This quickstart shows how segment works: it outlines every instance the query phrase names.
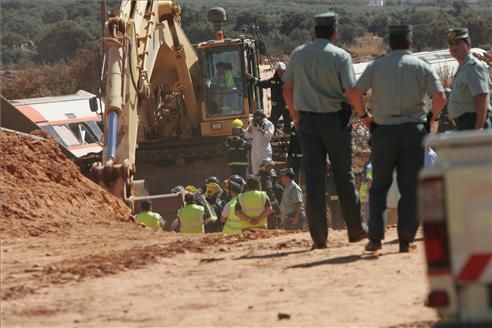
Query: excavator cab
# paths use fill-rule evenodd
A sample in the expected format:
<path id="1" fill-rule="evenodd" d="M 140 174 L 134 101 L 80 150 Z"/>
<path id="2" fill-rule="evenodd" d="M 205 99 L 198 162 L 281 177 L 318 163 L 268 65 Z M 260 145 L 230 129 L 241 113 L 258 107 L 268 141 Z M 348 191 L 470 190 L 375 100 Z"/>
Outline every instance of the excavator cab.
<path id="1" fill-rule="evenodd" d="M 224 136 L 230 134 L 232 121 L 238 118 L 247 123 L 250 113 L 262 108 L 262 99 L 258 88 L 248 81 L 247 74 L 257 77 L 259 73 L 258 66 L 258 57 L 254 41 L 246 39 L 227 39 L 216 41 L 210 41 L 198 45 L 198 52 L 202 73 L 202 88 L 199 98 L 202 118 L 200 128 L 202 136 Z"/>
<path id="2" fill-rule="evenodd" d="M 259 44 L 256 40 L 243 37 L 233 39 L 224 37 L 222 28 L 227 19 L 225 10 L 220 7 L 213 7 L 208 12 L 208 20 L 212 23 L 216 39 L 200 43 L 196 48 L 201 70 L 201 89 L 197 95 L 199 99 L 199 107 L 201 112 L 200 133 L 201 137 L 224 136 L 230 135 L 232 121 L 239 118 L 246 125 L 252 112 L 263 109 L 261 90 L 248 80 L 247 76 L 259 77 Z"/>
<path id="3" fill-rule="evenodd" d="M 244 102 L 242 98 L 243 90 L 243 75 L 241 52 L 234 48 L 228 49 L 219 49 L 219 51 L 209 51 L 204 61 L 205 94 L 206 116 L 212 118 L 215 116 L 222 116 L 240 115 L 244 114 Z"/>

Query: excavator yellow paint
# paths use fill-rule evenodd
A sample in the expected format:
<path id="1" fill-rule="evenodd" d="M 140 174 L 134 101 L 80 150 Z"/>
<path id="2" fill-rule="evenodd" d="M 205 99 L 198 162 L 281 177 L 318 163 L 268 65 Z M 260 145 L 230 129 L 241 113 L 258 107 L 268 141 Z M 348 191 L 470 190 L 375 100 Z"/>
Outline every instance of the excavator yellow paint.
<path id="1" fill-rule="evenodd" d="M 175 0 L 163 1 L 147 1 L 123 0 L 118 14 L 112 14 L 107 19 L 103 38 L 106 51 L 106 66 L 104 70 L 106 111 L 104 116 L 105 132 L 107 137 L 109 115 L 117 122 L 115 151 L 108 149 L 110 142 L 105 138 L 102 162 L 95 165 L 93 171 L 96 181 L 132 204 L 139 199 L 139 194 L 145 194 L 145 183 L 134 181 L 137 144 L 140 151 L 149 145 L 155 148 L 161 147 L 165 154 L 167 145 L 172 145 L 174 151 L 183 142 L 178 152 L 186 154 L 195 140 L 203 144 L 203 138 L 209 138 L 217 144 L 223 142 L 216 138 L 230 135 L 232 120 L 239 118 L 247 125 L 251 112 L 261 108 L 260 90 L 248 83 L 246 73 L 257 77 L 259 73 L 255 40 L 245 38 L 237 39 L 224 38 L 221 27 L 226 18 L 224 9 L 216 8 L 212 15 L 209 10 L 209 20 L 214 23 L 215 35 L 220 36 L 217 40 L 205 41 L 194 48 L 181 27 L 181 9 Z M 234 78 L 235 88 L 228 90 L 216 90 L 220 64 L 230 70 L 229 74 Z M 221 147 L 211 147 L 212 151 Z M 151 196 L 156 200 L 160 196 Z"/>

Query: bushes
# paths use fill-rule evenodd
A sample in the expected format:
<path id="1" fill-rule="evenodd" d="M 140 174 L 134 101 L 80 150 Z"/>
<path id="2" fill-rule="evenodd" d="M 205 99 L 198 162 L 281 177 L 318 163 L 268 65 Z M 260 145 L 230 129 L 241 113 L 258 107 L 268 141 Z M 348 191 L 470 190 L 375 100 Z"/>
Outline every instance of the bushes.
<path id="1" fill-rule="evenodd" d="M 35 68 L 15 71 L 7 71 L 2 73 L 1 94 L 8 99 L 13 99 L 39 97 L 68 94 L 72 94 L 81 89 L 94 93 L 97 93 L 99 87 L 98 83 L 99 69 L 98 51 L 95 49 L 82 51 L 80 55 L 66 63 L 62 62 L 51 64 L 41 65 Z"/>
<path id="2" fill-rule="evenodd" d="M 365 0 L 259 0 L 254 2 L 231 0 L 210 0 L 206 2 L 193 0 L 177 0 L 183 9 L 182 25 L 192 43 L 197 43 L 214 37 L 206 16 L 207 9 L 214 6 L 223 6 L 227 11 L 229 20 L 225 27 L 225 31 L 228 36 L 235 37 L 239 35 L 244 25 L 257 24 L 265 35 L 271 52 L 279 55 L 288 53 L 311 36 L 313 27 L 313 16 L 317 13 L 332 10 L 340 14 L 339 42 L 348 47 L 358 38 L 369 32 L 385 38 L 388 24 L 407 23 L 415 25 L 415 47 L 419 50 L 442 48 L 446 46 L 445 34 L 447 29 L 453 26 L 465 26 L 469 27 L 474 45 L 480 47 L 489 47 L 492 42 L 492 10 L 487 1 L 478 6 L 471 6 L 459 1 L 443 0 L 435 0 L 435 6 L 399 6 L 397 0 L 389 1 L 387 6 L 380 8 L 367 7 Z M 21 62 L 23 65 L 49 63 L 74 58 L 80 50 L 100 37 L 99 1 L 66 0 L 62 1 L 50 0 L 37 1 L 19 0 L 5 0 L 0 3 L 2 15 L 1 25 L 2 29 L 1 58 L 3 66 L 14 67 Z M 121 3 L 117 0 L 108 0 L 108 10 Z M 22 50 L 19 43 L 30 45 Z"/>
<path id="3" fill-rule="evenodd" d="M 295 47 L 312 39 L 314 21 L 312 16 L 332 9 L 340 15 L 339 44 L 365 55 L 378 54 L 385 46 L 378 43 L 379 50 L 358 40 L 370 32 L 384 38 L 389 24 L 404 23 L 414 24 L 414 47 L 419 51 L 446 48 L 446 30 L 454 26 L 465 26 L 469 28 L 474 47 L 489 48 L 492 44 L 492 10 L 486 0 L 479 6 L 470 6 L 448 0 L 435 0 L 436 6 L 399 6 L 397 0 L 389 1 L 389 5 L 382 8 L 367 7 L 364 0 L 259 0 L 255 1 L 219 0 L 198 1 L 194 0 L 177 0 L 183 9 L 182 16 L 182 26 L 191 42 L 196 43 L 213 38 L 212 28 L 207 21 L 207 9 L 214 6 L 222 6 L 227 10 L 229 20 L 224 29 L 227 37 L 238 37 L 244 25 L 257 24 L 265 35 L 265 39 L 272 55 L 281 57 L 291 52 Z M 80 62 L 97 51 L 85 51 L 100 38 L 99 1 L 77 0 L 45 0 L 39 1 L 17 0 L 5 0 L 0 2 L 1 22 L 0 48 L 2 69 L 23 69 L 18 75 L 30 80 L 22 85 L 18 82 L 7 86 L 8 92 L 16 97 L 23 97 L 74 92 L 78 88 L 97 91 L 97 61 L 93 57 L 89 63 Z M 108 0 L 108 9 L 119 5 L 120 0 Z M 48 64 L 33 70 L 33 66 Z M 33 72 L 38 72 L 41 76 L 35 77 Z"/>

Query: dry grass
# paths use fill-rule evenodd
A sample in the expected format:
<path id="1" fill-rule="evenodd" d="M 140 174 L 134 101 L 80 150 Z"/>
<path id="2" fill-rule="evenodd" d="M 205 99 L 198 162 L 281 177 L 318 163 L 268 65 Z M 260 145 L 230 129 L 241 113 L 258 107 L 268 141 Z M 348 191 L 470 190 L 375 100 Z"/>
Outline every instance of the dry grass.
<path id="1" fill-rule="evenodd" d="M 44 65 L 34 68 L 16 71 L 8 71 L 0 72 L 1 86 L 1 94 L 8 99 L 15 99 L 39 97 L 54 96 L 74 93 L 78 90 L 82 89 L 94 93 L 98 90 L 99 63 L 97 50 L 86 50 L 77 57 L 67 63 L 60 62 L 60 63 Z"/>
<path id="2" fill-rule="evenodd" d="M 441 82 L 445 88 L 451 88 L 452 85 L 454 72 L 447 66 L 442 66 L 437 69 L 437 73 L 441 81 Z"/>
<path id="3" fill-rule="evenodd" d="M 383 39 L 379 37 L 375 36 L 365 36 L 367 37 L 357 38 L 353 45 L 347 49 L 354 55 L 360 58 L 359 62 L 370 60 L 375 57 L 380 56 L 386 53 L 386 48 Z"/>

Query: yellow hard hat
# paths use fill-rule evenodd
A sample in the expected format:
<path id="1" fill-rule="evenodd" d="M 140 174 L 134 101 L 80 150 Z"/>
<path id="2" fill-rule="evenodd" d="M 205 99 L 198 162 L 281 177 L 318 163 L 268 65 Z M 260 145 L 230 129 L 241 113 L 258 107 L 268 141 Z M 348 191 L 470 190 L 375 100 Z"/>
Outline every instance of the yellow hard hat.
<path id="1" fill-rule="evenodd" d="M 192 185 L 189 185 L 185 187 L 185 191 L 186 191 L 190 193 L 195 194 L 197 192 L 197 188 Z"/>
<path id="2" fill-rule="evenodd" d="M 209 183 L 206 185 L 206 189 L 205 193 L 207 197 L 213 196 L 218 194 L 223 191 L 221 187 L 216 183 Z"/>
<path id="3" fill-rule="evenodd" d="M 239 119 L 235 119 L 232 123 L 232 128 L 243 128 L 243 122 Z"/>

